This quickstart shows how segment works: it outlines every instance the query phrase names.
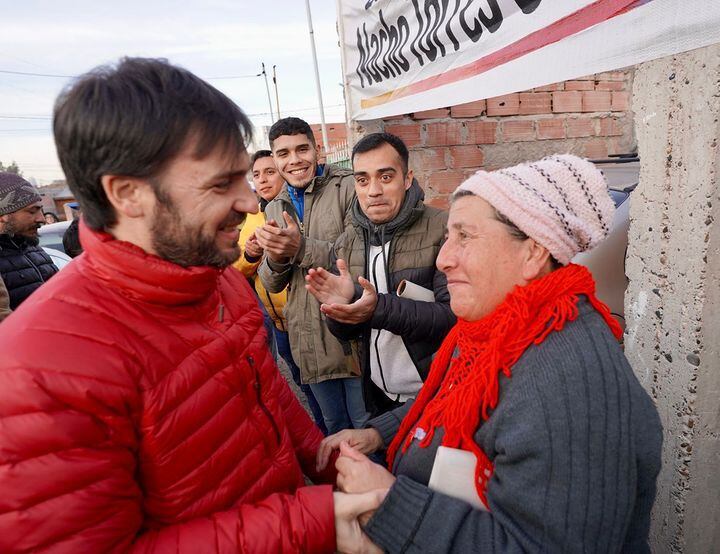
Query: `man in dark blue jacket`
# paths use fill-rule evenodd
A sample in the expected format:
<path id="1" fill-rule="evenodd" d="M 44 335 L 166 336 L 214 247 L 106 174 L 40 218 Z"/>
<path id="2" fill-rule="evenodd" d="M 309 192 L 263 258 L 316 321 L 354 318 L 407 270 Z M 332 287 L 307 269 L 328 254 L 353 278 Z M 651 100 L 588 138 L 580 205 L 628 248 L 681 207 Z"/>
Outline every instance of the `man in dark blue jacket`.
<path id="1" fill-rule="evenodd" d="M 0 171 L 0 274 L 7 288 L 10 301 L 10 309 L 14 310 L 33 292 L 58 271 L 49 255 L 39 246 L 38 230 L 45 222 L 41 204 L 41 197 L 34 186 L 17 174 Z"/>

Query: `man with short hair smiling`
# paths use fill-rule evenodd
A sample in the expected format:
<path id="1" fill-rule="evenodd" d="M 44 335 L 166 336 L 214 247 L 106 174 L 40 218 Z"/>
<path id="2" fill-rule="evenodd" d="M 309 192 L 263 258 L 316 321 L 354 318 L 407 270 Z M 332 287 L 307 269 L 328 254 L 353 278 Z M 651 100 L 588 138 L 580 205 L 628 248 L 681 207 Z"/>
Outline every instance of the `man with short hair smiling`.
<path id="1" fill-rule="evenodd" d="M 39 245 L 38 230 L 45 222 L 41 204 L 41 197 L 33 185 L 17 174 L 6 172 L 0 172 L 0 277 L 4 280 L 9 296 L 9 308 L 14 310 L 37 289 L 58 271 L 51 258 Z"/>
<path id="2" fill-rule="evenodd" d="M 249 214 L 241 229 L 238 243 L 241 247 L 241 256 L 234 264 L 252 283 L 258 296 L 263 304 L 273 323 L 273 330 L 277 346 L 277 352 L 289 367 L 293 380 L 305 396 L 314 420 L 323 433 L 327 433 L 321 409 L 309 386 L 301 381 L 300 370 L 293 358 L 289 342 L 287 323 L 284 311 L 287 300 L 287 288 L 275 294 L 268 291 L 257 276 L 257 270 L 262 260 L 263 250 L 257 240 L 255 233 L 257 228 L 265 224 L 265 208 L 279 193 L 285 183 L 284 179 L 277 169 L 270 150 L 257 150 L 252 157 L 252 167 L 253 183 L 259 198 L 259 209 L 257 214 Z"/>
<path id="3" fill-rule="evenodd" d="M 388 411 L 415 397 L 428 373 L 432 357 L 455 321 L 450 308 L 445 275 L 436 268 L 435 261 L 444 240 L 447 213 L 423 204 L 424 194 L 408 166 L 409 156 L 407 148 L 399 137 L 385 133 L 365 135 L 355 146 L 352 155 L 357 200 L 353 205 L 353 225 L 337 240 L 334 250 L 340 275 L 334 275 L 322 269 L 311 270 L 307 279 L 309 289 L 322 304 L 321 309 L 328 318 L 328 326 L 335 335 L 344 340 L 362 339 L 363 384 L 367 409 L 375 416 Z M 396 290 L 403 280 L 425 288 L 429 301 L 397 296 Z M 358 278 L 360 287 L 353 284 L 352 276 Z"/>
<path id="4" fill-rule="evenodd" d="M 159 60 L 127 58 L 114 67 L 100 67 L 74 81 L 55 103 L 54 131 L 58 155 L 69 184 L 83 211 L 79 234 L 85 252 L 2 323 L 0 347 L 0 551 L 107 552 L 347 552 L 349 542 L 361 536 L 356 516 L 379 505 L 377 493 L 351 499 L 328 485 L 306 487 L 303 473 L 316 482 L 332 482 L 335 472 L 318 473 L 314 458 L 322 437 L 279 374 L 268 348 L 260 308 L 244 276 L 229 267 L 239 256 L 237 227 L 258 205 L 247 181 L 251 124 L 243 112 L 224 95 L 189 72 Z M 359 500 L 358 513 L 347 506 Z"/>
<path id="5" fill-rule="evenodd" d="M 311 267 L 330 267 L 333 243 L 351 223 L 351 205 L 354 198 L 352 173 L 335 165 L 318 165 L 318 151 L 310 125 L 298 118 L 289 117 L 277 121 L 270 129 L 269 138 L 276 166 L 287 184 L 266 209 L 268 222 L 256 230 L 256 236 L 266 254 L 258 272 L 267 291 L 278 292 L 289 285 L 286 315 L 293 357 L 301 370 L 302 381 L 309 385 L 322 410 L 328 432 L 332 434 L 342 429 L 363 426 L 368 417 L 363 402 L 357 359 L 350 343 L 336 338 L 328 331 L 318 303 L 305 289 L 303 280 Z"/>

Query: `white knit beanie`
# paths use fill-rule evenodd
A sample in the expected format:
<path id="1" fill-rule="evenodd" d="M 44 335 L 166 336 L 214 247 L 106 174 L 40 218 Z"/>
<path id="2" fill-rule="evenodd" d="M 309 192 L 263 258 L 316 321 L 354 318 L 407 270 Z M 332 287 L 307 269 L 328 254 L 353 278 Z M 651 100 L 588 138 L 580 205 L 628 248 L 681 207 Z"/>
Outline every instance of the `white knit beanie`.
<path id="1" fill-rule="evenodd" d="M 587 160 L 571 155 L 554 155 L 533 163 L 526 163 L 492 172 L 479 171 L 462 183 L 455 192 L 468 191 L 484 199 L 528 236 L 547 248 L 554 258 L 563 265 L 567 265 L 577 253 L 590 250 L 605 238 L 609 232 L 615 209 L 614 203 L 608 192 L 607 183 L 601 171 Z"/>

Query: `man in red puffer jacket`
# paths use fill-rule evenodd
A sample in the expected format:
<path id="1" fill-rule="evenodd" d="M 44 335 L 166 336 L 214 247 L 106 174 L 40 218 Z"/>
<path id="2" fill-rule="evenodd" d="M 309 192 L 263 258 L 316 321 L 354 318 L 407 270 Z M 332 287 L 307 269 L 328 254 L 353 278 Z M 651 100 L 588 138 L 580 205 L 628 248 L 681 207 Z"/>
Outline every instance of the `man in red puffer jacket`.
<path id="1" fill-rule="evenodd" d="M 159 60 L 125 59 L 118 66 L 99 68 L 76 81 L 57 101 L 53 126 L 60 162 L 84 214 L 79 235 L 85 252 L 23 304 L 1 326 L 0 343 L 0 551 L 105 552 L 331 552 L 360 537 L 356 514 L 375 508 L 381 500 L 374 493 L 360 498 L 333 492 L 330 485 L 305 487 L 303 473 L 316 482 L 333 483 L 335 472 L 316 473 L 315 454 L 322 437 L 279 374 L 267 347 L 262 314 L 243 275 L 228 266 L 239 257 L 237 227 L 258 204 L 246 181 L 251 123 L 227 97 L 190 73 Z"/>

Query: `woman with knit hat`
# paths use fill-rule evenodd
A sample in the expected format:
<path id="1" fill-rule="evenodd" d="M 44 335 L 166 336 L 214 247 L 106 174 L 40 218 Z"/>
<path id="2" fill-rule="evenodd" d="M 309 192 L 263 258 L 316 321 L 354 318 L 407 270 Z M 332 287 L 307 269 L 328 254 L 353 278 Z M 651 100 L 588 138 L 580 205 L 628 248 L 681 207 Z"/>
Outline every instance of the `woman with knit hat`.
<path id="1" fill-rule="evenodd" d="M 415 401 L 371 421 L 369 429 L 346 431 L 325 439 L 317 461 L 323 467 L 333 449 L 340 448 L 338 486 L 347 493 L 388 488 L 384 502 L 365 523 L 364 532 L 386 552 L 648 552 L 648 533 L 663 434 L 655 406 L 636 378 L 618 343 L 622 332 L 605 305 L 596 298 L 594 280 L 587 269 L 569 262 L 577 253 L 591 249 L 607 236 L 615 210 L 601 172 L 591 162 L 564 154 L 494 172 L 479 171 L 454 191 L 448 224 L 448 236 L 436 263 L 447 276 L 452 310 L 459 319 L 435 357 L 428 379 Z M 363 455 L 387 447 L 390 472 Z M 461 470 L 469 456 L 469 470 Z"/>

